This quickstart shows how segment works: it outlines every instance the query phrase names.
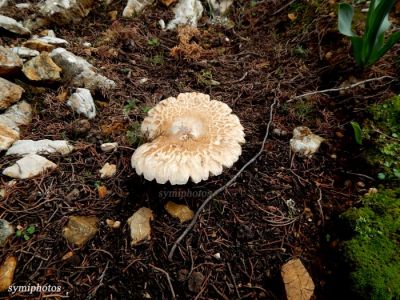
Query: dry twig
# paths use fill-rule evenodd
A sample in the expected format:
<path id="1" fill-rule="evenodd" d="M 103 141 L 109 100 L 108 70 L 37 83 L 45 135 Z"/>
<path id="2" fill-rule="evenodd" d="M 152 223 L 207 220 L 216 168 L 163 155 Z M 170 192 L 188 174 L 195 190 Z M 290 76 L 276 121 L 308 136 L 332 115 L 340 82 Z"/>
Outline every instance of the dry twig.
<path id="1" fill-rule="evenodd" d="M 375 81 L 379 81 L 385 79 L 394 79 L 394 77 L 390 76 L 383 76 L 376 78 L 372 78 L 362 81 L 355 83 L 351 85 L 337 88 L 332 88 L 318 91 L 310 92 L 297 96 L 294 97 L 288 100 L 287 102 L 291 102 L 297 99 L 303 98 L 308 96 L 330 92 L 336 92 L 338 91 L 350 89 L 369 82 Z"/>
<path id="2" fill-rule="evenodd" d="M 236 181 L 236 180 L 247 167 L 251 164 L 263 153 L 266 141 L 269 135 L 270 127 L 272 123 L 273 119 L 273 109 L 277 101 L 275 97 L 274 101 L 270 107 L 270 114 L 268 123 L 264 138 L 260 149 L 258 153 L 247 162 L 228 182 L 223 186 L 218 189 L 209 196 L 202 204 L 197 211 L 192 220 L 185 230 L 178 238 L 174 243 L 169 253 L 168 257 L 170 261 L 171 261 L 175 251 L 178 245 L 188 233 L 189 233 L 196 223 L 201 213 L 205 207 L 212 199 L 223 191 L 227 189 L 232 183 Z"/>
<path id="3" fill-rule="evenodd" d="M 167 280 L 170 290 L 170 291 L 172 295 L 172 299 L 176 299 L 176 297 L 173 287 L 170 277 L 169 273 L 162 269 L 155 266 L 151 264 L 148 265 L 153 268 L 153 269 L 158 271 L 162 273 L 166 276 Z"/>

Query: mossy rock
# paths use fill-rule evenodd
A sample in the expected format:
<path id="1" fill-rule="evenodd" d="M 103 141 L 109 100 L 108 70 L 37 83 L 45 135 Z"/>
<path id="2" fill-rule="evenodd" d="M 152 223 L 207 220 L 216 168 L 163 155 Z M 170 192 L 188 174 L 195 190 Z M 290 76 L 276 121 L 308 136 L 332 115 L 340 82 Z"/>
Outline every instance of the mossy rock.
<path id="1" fill-rule="evenodd" d="M 376 194 L 365 196 L 362 200 L 364 206 L 361 208 L 352 208 L 342 214 L 342 217 L 353 232 L 353 237 L 349 240 L 343 242 L 343 247 L 345 260 L 351 270 L 350 275 L 351 285 L 354 292 L 363 299 L 380 300 L 387 300 L 400 299 L 400 188 L 393 190 L 383 190 Z"/>
<path id="2" fill-rule="evenodd" d="M 363 138 L 368 141 L 369 145 L 368 150 L 366 150 L 365 157 L 368 163 L 377 169 L 379 179 L 400 180 L 400 96 L 395 96 L 385 102 L 371 106 L 370 110 L 372 118 L 364 122 L 363 131 Z"/>

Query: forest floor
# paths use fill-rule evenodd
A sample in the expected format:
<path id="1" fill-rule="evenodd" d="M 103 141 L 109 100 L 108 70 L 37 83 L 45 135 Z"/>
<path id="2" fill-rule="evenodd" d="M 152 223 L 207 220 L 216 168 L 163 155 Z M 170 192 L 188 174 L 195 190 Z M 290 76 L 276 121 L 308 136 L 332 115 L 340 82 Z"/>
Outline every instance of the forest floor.
<path id="1" fill-rule="evenodd" d="M 47 27 L 71 44 L 66 49 L 85 58 L 99 69 L 100 73 L 115 81 L 119 87 L 102 95 L 95 95 L 97 114 L 86 133 L 78 134 L 76 119 L 80 119 L 58 96 L 64 91 L 73 92 L 68 86 L 33 89 L 23 97 L 34 106 L 34 121 L 22 130 L 22 139 L 69 139 L 77 148 L 68 156 L 51 156 L 51 160 L 59 166 L 58 170 L 29 180 L 18 180 L 0 203 L 0 217 L 24 227 L 34 225 L 38 230 L 28 241 L 15 236 L 7 247 L 0 249 L 1 257 L 13 252 L 18 261 L 13 285 L 61 285 L 60 295 L 78 299 L 171 299 L 171 291 L 165 275 L 154 267 L 168 271 L 177 299 L 286 299 L 280 271 L 281 266 L 293 257 L 299 257 L 309 271 L 316 286 L 315 299 L 336 299 L 347 292 L 346 278 L 339 257 L 338 215 L 357 203 L 358 197 L 377 185 L 374 175 L 363 162 L 349 122 L 364 117 L 369 104 L 385 100 L 399 91 L 399 86 L 387 78 L 366 83 L 350 89 L 295 98 L 303 94 L 372 78 L 397 75 L 396 47 L 371 69 L 360 71 L 353 62 L 349 41 L 337 32 L 336 4 L 331 1 L 293 1 L 289 6 L 282 1 L 239 1 L 234 3 L 229 17 L 234 23 L 232 30 L 207 24 L 207 14 L 199 21 L 198 34 L 190 41 L 201 47 L 195 54 L 170 50 L 179 44 L 177 32 L 161 31 L 157 21 L 171 19 L 172 10 L 159 4 L 148 8 L 140 15 L 131 19 L 120 17 L 126 1 L 116 1 L 107 7 L 100 4 L 79 24 Z M 140 140 L 139 127 L 148 110 L 164 98 L 191 91 L 206 93 L 230 106 L 245 128 L 246 140 L 240 160 L 222 175 L 197 184 L 190 183 L 183 186 L 160 185 L 138 176 L 130 165 L 130 159 Z M 269 120 L 271 106 L 274 101 L 272 125 L 263 154 L 239 176 L 236 182 L 212 200 L 202 213 L 196 225 L 180 244 L 171 262 L 167 258 L 174 242 L 186 227 L 166 213 L 163 205 L 170 200 L 186 204 L 195 211 L 209 194 L 225 184 L 250 159 L 259 151 Z M 96 215 L 100 220 L 99 233 L 82 248 L 71 248 L 61 234 L 69 215 Z M 307 126 L 327 141 L 312 158 L 291 157 L 289 142 L 292 130 L 297 126 Z M 130 247 L 128 219 L 139 207 L 149 207 L 154 213 L 151 239 L 137 247 Z M 205 278 L 198 292 L 189 291 L 187 274 L 200 271 Z M 101 180 L 98 171 L 106 162 L 117 164 L 117 175 L 107 180 Z M 99 145 L 105 142 L 119 142 L 120 148 L 111 154 L 102 152 Z M 0 45 L 18 44 L 20 37 L 0 37 Z M 120 229 L 112 230 L 105 223 L 106 218 L 123 222 Z M 9 11 L 8 15 L 20 20 L 30 13 Z M 99 185 L 106 186 L 108 194 L 101 199 L 96 191 Z M 0 162 L 2 169 L 16 159 L 2 156 Z M 71 250 L 75 258 L 66 262 L 61 258 Z M 110 11 L 118 11 L 117 20 L 111 20 Z M 69 194 L 76 188 L 80 195 L 75 198 Z M 93 48 L 83 48 L 83 42 L 90 42 Z M 276 128 L 285 133 L 279 135 L 271 131 Z M 4 185 L 10 179 L 2 175 L 1 180 Z M 2 300 L 9 294 L 0 294 Z M 283 223 L 280 212 L 286 217 Z"/>

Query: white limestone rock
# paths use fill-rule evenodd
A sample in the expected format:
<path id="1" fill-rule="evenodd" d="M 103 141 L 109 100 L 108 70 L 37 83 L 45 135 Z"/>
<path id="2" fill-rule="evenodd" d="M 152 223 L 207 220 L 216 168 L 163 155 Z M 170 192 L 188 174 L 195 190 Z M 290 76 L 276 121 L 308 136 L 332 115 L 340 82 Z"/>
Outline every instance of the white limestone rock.
<path id="1" fill-rule="evenodd" d="M 99 173 L 102 175 L 100 176 L 102 179 L 109 178 L 115 175 L 117 170 L 115 164 L 111 164 L 107 163 L 100 169 Z"/>
<path id="2" fill-rule="evenodd" d="M 6 153 L 6 155 L 18 155 L 23 156 L 27 154 L 47 154 L 58 153 L 62 155 L 66 155 L 72 152 L 74 148 L 68 141 L 62 140 L 50 140 L 47 139 L 43 140 L 36 141 L 30 140 L 21 140 L 17 141 L 10 147 Z"/>
<path id="3" fill-rule="evenodd" d="M 7 168 L 3 171 L 3 175 L 5 175 L 13 178 L 22 179 L 26 179 L 31 178 L 40 174 L 48 170 L 56 169 L 57 165 L 43 157 L 39 155 L 35 154 L 28 154 L 28 155 L 20 159 L 13 165 Z"/>
<path id="4" fill-rule="evenodd" d="M 92 0 L 46 0 L 39 4 L 39 11 L 41 15 L 52 22 L 58 24 L 79 23 L 82 19 L 88 15 L 96 1 Z"/>
<path id="5" fill-rule="evenodd" d="M 138 13 L 139 13 L 146 7 L 150 5 L 155 1 L 153 0 L 128 0 L 128 2 L 126 6 L 123 11 L 123 16 L 126 17 L 131 17 Z"/>
<path id="6" fill-rule="evenodd" d="M 78 88 L 74 94 L 72 94 L 67 103 L 67 105 L 71 107 L 74 111 L 85 116 L 89 119 L 93 119 L 96 115 L 96 110 L 95 106 L 94 101 L 89 90 L 84 88 Z"/>
<path id="7" fill-rule="evenodd" d="M 19 35 L 30 35 L 31 33 L 29 29 L 25 28 L 22 24 L 18 22 L 14 19 L 3 15 L 0 15 L 0 27 L 5 29 L 6 30 Z"/>
<path id="8" fill-rule="evenodd" d="M 175 15 L 174 19 L 169 22 L 166 28 L 167 30 L 171 30 L 175 29 L 179 25 L 189 25 L 193 27 L 197 27 L 197 22 L 201 17 L 203 13 L 203 7 L 200 0 L 180 0 L 178 4 L 173 8 Z"/>
<path id="9" fill-rule="evenodd" d="M 39 55 L 40 53 L 39 51 L 35 50 L 26 47 L 20 46 L 22 47 L 14 47 L 10 49 L 15 53 L 21 58 L 32 58 Z"/>
<path id="10" fill-rule="evenodd" d="M 70 81 L 70 85 L 77 87 L 86 88 L 91 91 L 112 89 L 116 87 L 115 82 L 101 75 L 96 72 L 96 68 L 84 59 L 70 52 L 63 48 L 57 48 L 52 51 L 50 55 L 53 60 L 56 64 L 62 68 L 63 72 L 63 80 Z"/>
<path id="11" fill-rule="evenodd" d="M 31 105 L 25 102 L 26 101 L 22 101 L 8 108 L 6 112 L 0 115 L 0 150 L 6 150 L 16 141 L 20 139 L 20 135 L 19 125 L 26 125 L 30 123 L 32 118 L 32 110 Z"/>
<path id="12" fill-rule="evenodd" d="M 118 143 L 116 142 L 112 142 L 114 143 L 105 143 L 101 144 L 101 146 L 100 147 L 103 152 L 111 152 L 117 149 L 118 147 Z"/>

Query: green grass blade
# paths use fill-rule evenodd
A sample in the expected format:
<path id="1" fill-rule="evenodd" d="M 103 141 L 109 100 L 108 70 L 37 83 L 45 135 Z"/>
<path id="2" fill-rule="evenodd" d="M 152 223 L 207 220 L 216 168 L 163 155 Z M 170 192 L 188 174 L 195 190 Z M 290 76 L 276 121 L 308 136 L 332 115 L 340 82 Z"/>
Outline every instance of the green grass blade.
<path id="1" fill-rule="evenodd" d="M 368 14 L 367 23 L 364 36 L 364 46 L 365 48 L 364 53 L 364 57 L 365 61 L 369 61 L 372 54 L 379 50 L 373 48 L 377 43 L 379 39 L 379 35 L 381 31 L 381 29 L 388 25 L 384 23 L 387 17 L 394 4 L 394 0 L 384 0 L 379 2 L 372 1 L 370 5 L 370 10 Z"/>
<path id="2" fill-rule="evenodd" d="M 400 31 L 399 31 L 390 35 L 383 47 L 382 47 L 377 51 L 373 54 L 368 62 L 368 65 L 372 65 L 373 64 L 378 60 L 393 46 L 398 42 L 400 41 Z"/>
<path id="3" fill-rule="evenodd" d="M 353 126 L 355 140 L 357 144 L 362 145 L 362 130 L 358 122 L 351 122 L 352 128 Z"/>

